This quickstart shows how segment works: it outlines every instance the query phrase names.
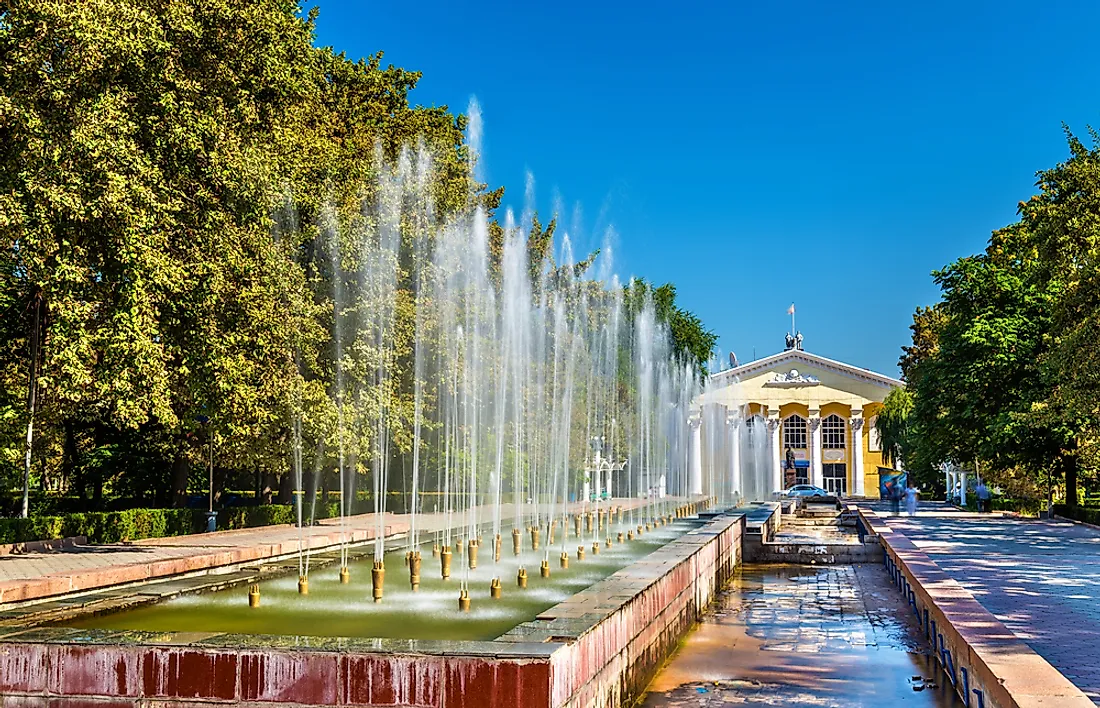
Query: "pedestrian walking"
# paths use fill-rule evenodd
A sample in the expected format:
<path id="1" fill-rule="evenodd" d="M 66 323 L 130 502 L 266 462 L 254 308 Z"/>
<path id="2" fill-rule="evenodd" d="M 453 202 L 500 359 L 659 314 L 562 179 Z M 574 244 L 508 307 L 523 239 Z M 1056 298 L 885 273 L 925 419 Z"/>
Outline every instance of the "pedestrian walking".
<path id="1" fill-rule="evenodd" d="M 991 511 L 991 492 L 984 482 L 980 479 L 975 491 L 978 501 L 978 511 L 987 513 Z"/>
<path id="2" fill-rule="evenodd" d="M 917 503 L 918 491 L 914 486 L 910 485 L 905 491 L 906 510 L 909 516 L 915 516 L 917 509 Z"/>
<path id="3" fill-rule="evenodd" d="M 896 480 L 886 481 L 886 495 L 890 502 L 892 515 L 898 515 L 900 512 L 900 501 L 902 495 Z"/>

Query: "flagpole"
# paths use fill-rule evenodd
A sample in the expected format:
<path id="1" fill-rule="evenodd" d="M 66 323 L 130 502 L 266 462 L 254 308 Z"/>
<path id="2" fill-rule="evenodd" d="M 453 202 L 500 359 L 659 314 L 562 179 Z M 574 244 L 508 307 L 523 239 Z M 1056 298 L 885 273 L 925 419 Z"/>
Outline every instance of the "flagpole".
<path id="1" fill-rule="evenodd" d="M 791 333 L 792 337 L 795 336 L 795 308 L 792 303 L 791 311 L 792 323 L 792 328 Z"/>

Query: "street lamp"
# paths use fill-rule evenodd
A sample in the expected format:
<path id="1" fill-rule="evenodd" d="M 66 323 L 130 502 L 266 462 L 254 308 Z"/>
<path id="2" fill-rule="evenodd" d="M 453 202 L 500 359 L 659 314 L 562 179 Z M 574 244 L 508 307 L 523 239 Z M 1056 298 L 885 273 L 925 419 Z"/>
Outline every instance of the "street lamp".
<path id="1" fill-rule="evenodd" d="M 208 502 L 207 523 L 206 532 L 214 532 L 216 528 L 216 513 L 213 509 L 213 502 L 214 498 L 213 489 L 213 433 L 210 418 L 205 415 L 199 415 L 194 419 L 198 422 L 205 428 L 207 434 L 208 452 Z"/>

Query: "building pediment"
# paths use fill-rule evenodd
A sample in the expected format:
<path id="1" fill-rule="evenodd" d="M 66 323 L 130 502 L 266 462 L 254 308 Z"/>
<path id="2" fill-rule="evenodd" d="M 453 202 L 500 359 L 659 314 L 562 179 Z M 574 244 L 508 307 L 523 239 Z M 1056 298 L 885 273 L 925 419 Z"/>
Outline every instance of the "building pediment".
<path id="1" fill-rule="evenodd" d="M 821 381 L 818 377 L 811 375 L 802 373 L 793 368 L 786 372 L 779 371 L 774 373 L 770 380 L 767 381 L 762 385 L 766 387 L 785 388 L 798 388 L 821 385 Z"/>
<path id="2" fill-rule="evenodd" d="M 905 386 L 902 381 L 882 374 L 797 349 L 791 349 L 711 375 L 710 386 L 724 386 L 763 376 L 770 376 L 762 385 L 768 388 L 796 388 L 821 385 L 823 375 L 833 379 L 840 378 L 888 390 Z"/>

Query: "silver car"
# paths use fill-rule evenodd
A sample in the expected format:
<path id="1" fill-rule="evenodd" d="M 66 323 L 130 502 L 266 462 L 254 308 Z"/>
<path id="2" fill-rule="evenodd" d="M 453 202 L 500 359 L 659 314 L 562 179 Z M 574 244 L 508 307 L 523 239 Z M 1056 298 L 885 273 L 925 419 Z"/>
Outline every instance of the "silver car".
<path id="1" fill-rule="evenodd" d="M 825 497 L 830 495 L 827 491 L 813 485 L 805 484 L 799 484 L 790 488 L 786 491 L 786 495 L 790 497 Z"/>

